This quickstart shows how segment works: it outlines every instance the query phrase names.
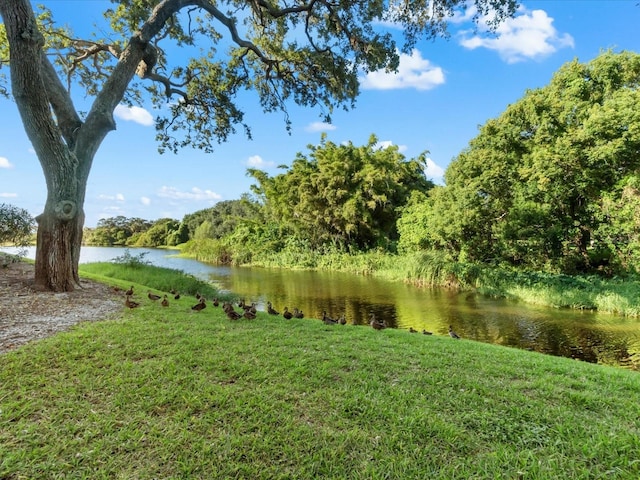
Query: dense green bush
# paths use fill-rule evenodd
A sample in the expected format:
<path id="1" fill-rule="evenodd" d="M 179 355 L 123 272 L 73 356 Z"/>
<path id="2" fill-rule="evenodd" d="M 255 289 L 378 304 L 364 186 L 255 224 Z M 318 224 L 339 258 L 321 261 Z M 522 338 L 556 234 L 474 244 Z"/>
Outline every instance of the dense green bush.
<path id="1" fill-rule="evenodd" d="M 29 242 L 35 226 L 35 219 L 25 210 L 15 206 L 4 203 L 0 205 L 0 243 L 9 243 L 18 246 L 26 246 Z"/>

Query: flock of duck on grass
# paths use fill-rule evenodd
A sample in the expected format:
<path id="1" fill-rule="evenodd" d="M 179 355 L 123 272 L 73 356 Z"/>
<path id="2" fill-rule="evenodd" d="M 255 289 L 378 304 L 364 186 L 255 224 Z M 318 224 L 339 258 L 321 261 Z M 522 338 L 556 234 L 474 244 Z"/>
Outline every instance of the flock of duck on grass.
<path id="1" fill-rule="evenodd" d="M 247 305 L 243 299 L 236 304 L 241 309 L 238 313 L 232 303 L 228 301 L 222 302 L 222 307 L 227 317 L 231 320 L 238 320 L 242 318 L 251 320 L 256 318 L 257 312 L 255 301 Z M 300 319 L 304 318 L 303 312 L 296 307 L 291 311 L 285 306 L 282 314 L 273 307 L 272 303 L 268 300 L 266 312 L 270 315 L 277 316 L 281 315 L 286 319 L 291 319 L 295 318 Z M 344 312 L 339 318 L 332 318 L 323 310 L 322 320 L 325 324 L 332 325 L 345 325 L 347 322 Z M 134 286 L 132 286 L 124 292 L 125 296 L 125 306 L 131 309 L 138 307 L 141 304 L 131 299 L 134 293 Z M 147 295 L 148 299 L 154 302 L 161 300 L 160 304 L 164 307 L 169 307 L 168 293 L 161 296 L 148 291 Z M 382 330 L 388 327 L 385 322 L 376 318 L 375 314 L 371 311 L 369 325 L 376 330 Z M 196 294 L 197 303 L 191 307 L 191 311 L 198 312 L 207 307 L 206 298 L 198 293 Z M 450 324 L 448 332 L 450 337 L 456 339 L 460 338 Z M 176 301 L 180 298 L 180 294 L 172 289 L 170 293 Z M 215 297 L 211 303 L 215 307 L 219 307 L 221 303 Z M 433 332 L 423 329 L 421 333 L 425 335 L 432 335 Z M 411 326 L 408 331 L 411 333 L 420 333 Z M 114 286 L 113 289 L 117 294 L 123 290 Z"/>

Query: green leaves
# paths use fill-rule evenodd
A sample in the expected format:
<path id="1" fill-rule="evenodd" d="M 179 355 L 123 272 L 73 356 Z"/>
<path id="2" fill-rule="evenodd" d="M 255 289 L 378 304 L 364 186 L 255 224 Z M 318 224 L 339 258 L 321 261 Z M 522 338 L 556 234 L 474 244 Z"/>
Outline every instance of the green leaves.
<path id="1" fill-rule="evenodd" d="M 323 140 L 319 146 L 309 146 L 310 153 L 307 158 L 300 153 L 288 171 L 273 178 L 261 171 L 249 170 L 249 174 L 257 180 L 260 185 L 254 187 L 254 191 L 262 196 L 267 216 L 285 226 L 303 238 L 308 238 L 314 248 L 326 243 L 366 248 L 397 241 L 396 223 L 399 213 L 398 209 L 405 205 L 412 191 L 426 192 L 433 185 L 424 177 L 424 158 L 406 160 L 396 147 L 381 148 L 376 137 L 371 135 L 368 145 L 357 147 L 350 143 L 339 145 Z"/>
<path id="2" fill-rule="evenodd" d="M 21 208 L 11 205 L 2 203 L 0 206 L 0 244 L 7 242 L 19 246 L 26 246 L 30 240 L 35 226 L 35 221 L 27 211 Z"/>
<path id="3" fill-rule="evenodd" d="M 416 231 L 409 230 L 413 239 L 400 242 L 408 248 L 426 245 L 447 250 L 455 259 L 461 257 L 473 261 L 487 261 L 574 273 L 620 262 L 613 257 L 621 253 L 621 239 L 636 239 L 635 224 L 612 212 L 613 205 L 623 208 L 630 191 L 617 186 L 625 179 L 636 175 L 640 165 L 640 55 L 629 52 L 605 52 L 588 64 L 569 62 L 558 71 L 548 86 L 528 92 L 499 117 L 486 123 L 467 149 L 451 163 L 445 175 L 447 187 L 437 190 L 423 207 L 427 214 L 420 213 L 415 206 L 402 221 L 405 227 L 422 218 L 424 241 L 416 242 Z M 630 265 L 631 252 L 625 249 L 625 265 Z"/>

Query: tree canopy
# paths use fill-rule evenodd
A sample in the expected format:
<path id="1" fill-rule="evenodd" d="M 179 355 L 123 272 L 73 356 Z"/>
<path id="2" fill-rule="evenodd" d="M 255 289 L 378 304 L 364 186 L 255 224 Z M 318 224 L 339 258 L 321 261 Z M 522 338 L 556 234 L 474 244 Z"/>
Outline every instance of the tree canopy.
<path id="1" fill-rule="evenodd" d="M 26 131 L 41 164 L 47 184 L 47 198 L 43 213 L 39 215 L 35 276 L 37 285 L 54 290 L 72 290 L 79 281 L 77 272 L 84 219 L 83 205 L 93 157 L 108 133 L 115 129 L 114 110 L 119 103 L 139 104 L 146 97 L 158 107 L 157 132 L 161 150 L 191 146 L 210 151 L 217 141 L 224 141 L 239 125 L 250 135 L 249 125 L 244 124 L 242 111 L 235 101 L 240 90 L 253 90 L 263 111 L 287 110 L 287 101 L 318 109 L 327 120 L 336 107 L 351 108 L 359 91 L 358 76 L 362 71 L 396 70 L 400 52 L 410 50 L 419 38 L 431 38 L 446 34 L 446 25 L 458 7 L 469 3 L 464 0 L 439 0 L 416 2 L 373 0 L 305 0 L 283 1 L 259 0 L 118 0 L 104 13 L 110 28 L 96 29 L 91 38 L 78 38 L 70 27 L 55 24 L 53 3 L 36 18 L 29 0 L 0 0 L 0 15 L 4 23 L 0 33 L 0 65 L 10 64 L 11 94 L 17 105 Z M 478 16 L 489 16 L 495 25 L 516 11 L 515 0 L 473 0 Z M 88 98 L 91 104 L 85 114 L 75 105 L 72 89 L 80 90 L 77 98 Z M 399 43 L 384 26 L 388 21 L 398 26 L 404 37 Z"/>
<path id="2" fill-rule="evenodd" d="M 397 239 L 396 223 L 400 206 L 404 206 L 412 191 L 426 191 L 434 185 L 425 178 L 426 154 L 422 154 L 416 159 L 406 160 L 396 146 L 382 148 L 373 134 L 366 146 L 356 147 L 352 143 L 337 145 L 324 139 L 319 146 L 309 146 L 309 157 L 299 154 L 285 173 L 271 177 L 261 170 L 249 169 L 248 173 L 259 183 L 251 188 L 263 201 L 267 216 L 300 237 L 308 239 L 312 248 L 327 243 L 360 248 L 370 248 L 378 243 L 386 246 Z"/>
<path id="3" fill-rule="evenodd" d="M 448 251 L 454 258 L 485 262 L 498 262 L 573 273 L 619 261 L 619 253 L 626 252 L 625 262 L 629 262 L 629 242 L 637 252 L 638 224 L 636 220 L 637 180 L 640 161 L 640 55 L 630 52 L 614 53 L 608 50 L 587 64 L 573 61 L 566 64 L 555 74 L 549 85 L 528 92 L 500 116 L 487 122 L 470 144 L 450 165 L 445 174 L 446 186 L 435 190 L 424 207 L 434 212 L 423 217 L 425 245 Z M 628 217 L 619 213 L 624 198 L 632 202 L 625 205 Z M 405 218 L 406 225 L 410 225 L 412 220 Z"/>

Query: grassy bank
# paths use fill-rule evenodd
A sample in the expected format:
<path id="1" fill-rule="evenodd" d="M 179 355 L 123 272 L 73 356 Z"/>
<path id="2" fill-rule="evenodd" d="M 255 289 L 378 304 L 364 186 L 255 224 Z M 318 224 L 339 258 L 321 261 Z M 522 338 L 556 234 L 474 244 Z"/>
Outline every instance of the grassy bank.
<path id="1" fill-rule="evenodd" d="M 259 312 L 257 320 L 229 321 L 219 308 L 209 307 L 198 313 L 191 312 L 192 297 L 183 298 L 166 308 L 140 297 L 140 308 L 123 311 L 120 319 L 79 325 L 71 331 L 0 356 L 0 478 L 270 478 L 399 478 L 462 479 L 477 478 L 568 479 L 607 478 L 628 479 L 640 477 L 640 376 L 634 372 L 469 341 L 353 326 L 329 326 L 312 319 L 288 321 Z M 121 274 L 113 270 L 109 284 Z"/>

